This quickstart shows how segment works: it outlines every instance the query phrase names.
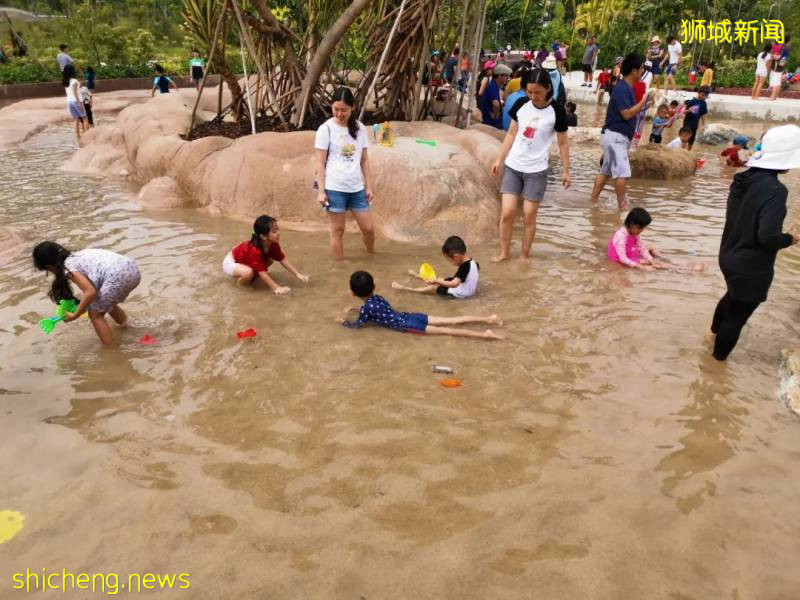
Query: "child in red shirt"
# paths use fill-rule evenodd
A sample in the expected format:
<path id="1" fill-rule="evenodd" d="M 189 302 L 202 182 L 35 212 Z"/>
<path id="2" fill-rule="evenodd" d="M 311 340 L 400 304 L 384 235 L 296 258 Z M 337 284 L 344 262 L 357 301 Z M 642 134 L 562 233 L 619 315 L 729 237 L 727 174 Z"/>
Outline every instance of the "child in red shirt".
<path id="1" fill-rule="evenodd" d="M 223 261 L 223 270 L 225 274 L 236 278 L 240 285 L 248 285 L 258 276 L 275 294 L 280 295 L 290 293 L 290 287 L 278 285 L 267 273 L 269 266 L 275 261 L 279 262 L 291 273 L 304 283 L 309 281 L 308 277 L 298 272 L 286 258 L 279 245 L 280 232 L 276 219 L 266 215 L 257 217 L 253 227 L 254 232 L 250 240 L 240 243 L 228 253 Z"/>
<path id="2" fill-rule="evenodd" d="M 740 155 L 740 151 L 747 148 L 748 139 L 744 136 L 737 136 L 733 141 L 733 145 L 721 152 L 720 157 L 728 166 L 741 167 L 745 166 L 745 162 L 743 162 Z"/>
<path id="3" fill-rule="evenodd" d="M 597 103 L 602 105 L 603 97 L 605 92 L 611 93 L 611 76 L 610 69 L 603 69 L 600 73 L 597 78 L 598 84 L 596 90 L 595 90 L 598 95 Z"/>

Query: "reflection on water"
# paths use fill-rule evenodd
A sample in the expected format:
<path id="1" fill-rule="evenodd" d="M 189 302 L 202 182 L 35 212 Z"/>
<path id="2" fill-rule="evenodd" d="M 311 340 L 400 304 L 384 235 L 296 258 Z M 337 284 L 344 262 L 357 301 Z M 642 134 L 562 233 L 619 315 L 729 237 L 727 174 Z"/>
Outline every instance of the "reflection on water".
<path id="1" fill-rule="evenodd" d="M 381 242 L 378 256 L 363 256 L 355 237 L 347 238 L 344 265 L 329 260 L 326 235 L 284 232 L 282 243 L 293 263 L 313 277 L 306 288 L 277 270 L 276 278 L 294 287 L 290 297 L 275 297 L 263 289 L 239 289 L 222 275 L 219 263 L 230 247 L 246 238 L 250 225 L 188 211 L 146 212 L 136 205 L 121 182 L 72 176 L 57 169 L 69 150 L 70 130 L 55 127 L 4 155 L 0 191 L 1 220 L 25 240 L 25 248 L 0 266 L 0 451 L 16 456 L 8 483 L 16 507 L 35 516 L 26 532 L 50 526 L 52 514 L 65 515 L 88 528 L 95 522 L 107 523 L 125 538 L 110 570 L 133 568 L 148 555 L 194 567 L 208 597 L 298 597 L 278 590 L 299 585 L 305 597 L 390 597 L 401 584 L 415 597 L 494 597 L 519 588 L 507 576 L 532 576 L 546 597 L 580 598 L 599 584 L 609 597 L 646 597 L 653 588 L 688 597 L 703 589 L 694 572 L 679 566 L 652 574 L 644 557 L 650 551 L 713 562 L 705 577 L 719 587 L 737 575 L 723 550 L 684 543 L 680 527 L 690 515 L 702 535 L 725 541 L 738 560 L 768 568 L 750 555 L 748 532 L 756 528 L 772 541 L 771 559 L 796 555 L 796 538 L 782 524 L 799 520 L 797 503 L 782 501 L 795 489 L 790 478 L 772 477 L 795 467 L 798 450 L 797 423 L 776 400 L 778 352 L 792 343 L 798 312 L 793 283 L 800 270 L 800 255 L 790 250 L 782 255 L 770 300 L 753 318 L 726 368 L 710 360 L 705 333 L 723 284 L 714 264 L 731 170 L 710 159 L 697 177 L 671 182 L 631 181 L 630 197 L 650 210 L 655 220 L 645 237 L 671 257 L 708 261 L 706 275 L 630 272 L 607 264 L 604 247 L 621 220 L 610 201 L 594 211 L 586 205 L 600 150 L 592 146 L 572 147 L 573 190 L 559 191 L 559 165 L 552 170 L 532 262 L 491 265 L 492 245 L 469 248 L 482 265 L 479 297 L 460 303 L 396 292 L 388 284 L 425 260 L 446 271 L 437 249 Z M 143 281 L 125 306 L 132 320 L 119 349 L 101 349 L 88 323 L 70 324 L 45 337 L 35 325 L 49 310 L 45 277 L 30 268 L 29 247 L 47 237 L 71 247 L 106 246 L 137 260 Z M 374 329 L 343 331 L 331 318 L 352 302 L 346 280 L 356 267 L 373 271 L 380 292 L 401 309 L 444 315 L 499 312 L 509 340 L 499 343 L 410 336 Z M 58 531 L 54 538 L 94 569 L 104 565 L 101 532 L 76 539 Z M 10 558 L 12 565 L 61 557 L 44 541 L 31 540 Z M 765 597 L 777 597 L 800 582 L 794 569 L 774 574 Z M 464 387 L 444 390 L 429 367 L 436 362 L 453 366 Z M 240 556 L 237 576 L 203 542 L 209 539 Z M 276 587 L 254 589 L 266 560 Z M 53 465 L 46 482 L 34 474 L 41 463 Z M 252 326 L 258 337 L 240 340 L 234 333 Z M 635 582 L 625 575 L 636 566 L 649 573 Z M 151 347 L 136 343 L 146 333 L 160 340 Z M 787 230 L 799 223 L 792 205 Z M 457 573 L 456 581 L 424 573 Z M 799 178 L 792 173 L 784 178 L 795 190 Z M 54 492 L 47 500 L 33 490 L 38 487 Z M 740 581 L 742 590 L 765 588 Z M 746 500 L 729 498 L 746 489 Z"/>

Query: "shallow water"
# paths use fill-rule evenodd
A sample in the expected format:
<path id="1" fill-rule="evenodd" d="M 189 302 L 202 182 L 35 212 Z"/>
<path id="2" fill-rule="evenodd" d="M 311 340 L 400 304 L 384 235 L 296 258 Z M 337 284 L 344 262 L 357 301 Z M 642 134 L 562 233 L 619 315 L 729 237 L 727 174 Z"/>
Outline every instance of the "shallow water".
<path id="1" fill-rule="evenodd" d="M 469 248 L 482 265 L 480 296 L 461 303 L 395 291 L 389 284 L 426 259 L 444 274 L 453 269 L 432 249 L 379 241 L 379 255 L 365 256 L 355 235 L 347 237 L 345 263 L 330 261 L 325 234 L 283 232 L 282 245 L 294 264 L 313 278 L 306 288 L 278 268 L 275 278 L 294 287 L 290 297 L 274 297 L 263 288 L 239 289 L 220 273 L 223 254 L 247 236 L 250 225 L 187 211 L 147 212 L 135 204 L 124 184 L 61 173 L 57 166 L 70 154 L 71 131 L 61 126 L 38 135 L 18 149 L 3 151 L 0 196 L 1 221 L 25 239 L 25 249 L 0 264 L 0 447 L 3 458 L 0 507 L 25 513 L 25 528 L 0 548 L 0 598 L 16 598 L 11 575 L 28 569 L 78 573 L 189 573 L 190 591 L 148 592 L 152 597 L 221 598 L 709 598 L 793 598 L 800 583 L 796 466 L 800 453 L 800 422 L 777 399 L 780 350 L 795 345 L 798 307 L 793 287 L 800 269 L 798 250 L 781 252 L 770 300 L 755 314 L 726 366 L 710 360 L 706 329 L 724 285 L 715 263 L 731 170 L 709 157 L 700 176 L 677 182 L 632 181 L 629 194 L 654 214 L 646 238 L 676 260 L 708 261 L 706 274 L 629 272 L 607 264 L 604 247 L 621 220 L 610 200 L 597 210 L 586 204 L 599 153 L 593 146 L 573 146 L 572 191 L 557 192 L 558 167 L 552 173 L 532 262 L 491 265 L 492 245 Z M 101 349 L 89 324 L 79 320 L 45 336 L 35 324 L 51 312 L 45 277 L 30 268 L 29 247 L 47 237 L 73 248 L 105 246 L 136 259 L 144 278 L 126 305 L 133 327 L 121 333 L 120 349 Z M 373 272 L 381 293 L 400 309 L 447 315 L 499 313 L 505 320 L 505 342 L 412 336 L 375 329 L 348 332 L 331 321 L 351 299 L 346 278 L 358 267 Z M 450 364 L 464 387 L 442 389 L 431 365 Z M 797 229 L 800 219 L 792 192 L 786 229 Z M 258 337 L 239 341 L 233 332 L 256 327 Z M 152 347 L 136 343 L 146 332 L 160 341 Z M 792 173 L 783 180 L 796 192 L 799 178 Z"/>

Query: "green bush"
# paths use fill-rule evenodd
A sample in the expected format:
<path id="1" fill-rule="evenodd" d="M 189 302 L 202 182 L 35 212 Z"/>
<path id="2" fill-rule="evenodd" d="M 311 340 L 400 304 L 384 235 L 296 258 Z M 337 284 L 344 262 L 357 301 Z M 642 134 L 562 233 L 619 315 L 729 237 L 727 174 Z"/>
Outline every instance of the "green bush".
<path id="1" fill-rule="evenodd" d="M 34 62 L 29 60 L 21 59 L 23 60 L 13 60 L 7 63 L 0 65 L 0 84 L 13 84 L 55 81 L 60 79 L 60 73 L 54 63 L 52 66 Z"/>

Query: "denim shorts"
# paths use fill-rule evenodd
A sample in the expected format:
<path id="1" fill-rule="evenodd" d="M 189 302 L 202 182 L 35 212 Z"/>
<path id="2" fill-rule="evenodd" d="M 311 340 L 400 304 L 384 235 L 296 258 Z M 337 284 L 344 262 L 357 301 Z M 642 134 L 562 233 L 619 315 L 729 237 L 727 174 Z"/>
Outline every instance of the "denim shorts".
<path id="1" fill-rule="evenodd" d="M 676 63 L 672 63 L 667 65 L 665 73 L 667 74 L 665 75 L 675 75 L 677 72 L 678 68 L 678 64 Z"/>
<path id="2" fill-rule="evenodd" d="M 420 334 L 425 333 L 428 323 L 428 317 L 426 314 L 418 313 L 407 313 L 405 322 L 406 328 L 406 332 Z"/>
<path id="3" fill-rule="evenodd" d="M 86 117 L 83 107 L 83 104 L 75 101 L 68 101 L 68 107 L 71 118 L 76 119 L 81 119 Z"/>
<path id="4" fill-rule="evenodd" d="M 369 210 L 369 205 L 366 199 L 365 189 L 357 192 L 344 192 L 326 189 L 325 191 L 329 204 L 327 210 L 333 213 L 343 213 L 349 210 L 356 212 L 365 212 Z"/>

